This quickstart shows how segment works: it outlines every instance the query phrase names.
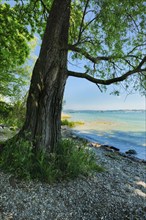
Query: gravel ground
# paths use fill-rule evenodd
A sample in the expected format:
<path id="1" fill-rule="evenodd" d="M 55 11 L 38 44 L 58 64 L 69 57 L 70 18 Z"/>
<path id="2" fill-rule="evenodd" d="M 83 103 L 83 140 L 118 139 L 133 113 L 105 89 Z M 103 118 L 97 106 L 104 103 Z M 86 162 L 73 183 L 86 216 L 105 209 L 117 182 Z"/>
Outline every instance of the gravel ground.
<path id="1" fill-rule="evenodd" d="M 146 164 L 134 161 L 128 158 L 123 157 L 116 153 L 108 151 L 104 148 L 100 147 L 100 145 L 97 145 L 93 148 L 97 155 L 97 163 L 105 167 L 106 171 L 101 173 L 97 173 L 93 176 L 88 177 L 80 177 L 74 180 L 67 182 L 58 183 L 53 185 L 37 182 L 26 182 L 17 180 L 11 175 L 0 172 L 0 220 L 127 220 L 125 219 L 134 220 L 146 220 Z"/>

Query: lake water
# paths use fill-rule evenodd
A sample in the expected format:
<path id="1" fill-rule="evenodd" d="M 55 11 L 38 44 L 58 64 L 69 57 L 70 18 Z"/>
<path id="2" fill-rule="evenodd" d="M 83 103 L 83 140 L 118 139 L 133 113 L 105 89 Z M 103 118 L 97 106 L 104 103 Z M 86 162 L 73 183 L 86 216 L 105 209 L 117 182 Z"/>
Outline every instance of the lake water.
<path id="1" fill-rule="evenodd" d="M 71 116 L 71 121 L 83 121 L 85 125 L 76 126 L 74 129 L 76 133 L 80 136 L 85 138 L 93 142 L 97 142 L 101 144 L 105 144 L 114 146 L 120 149 L 121 152 L 125 152 L 130 149 L 134 149 L 137 153 L 136 157 L 146 160 L 146 111 L 142 110 L 118 110 L 116 111 L 68 111 L 64 112 Z"/>

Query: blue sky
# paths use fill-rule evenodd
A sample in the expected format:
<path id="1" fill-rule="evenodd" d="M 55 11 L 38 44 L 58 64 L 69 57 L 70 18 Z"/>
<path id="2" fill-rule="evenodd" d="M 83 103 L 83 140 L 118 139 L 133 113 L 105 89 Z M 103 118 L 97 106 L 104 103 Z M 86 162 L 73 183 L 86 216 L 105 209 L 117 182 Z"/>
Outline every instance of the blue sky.
<path id="1" fill-rule="evenodd" d="M 64 104 L 64 109 L 83 110 L 107 110 L 128 109 L 145 109 L 146 105 L 145 98 L 140 96 L 138 93 L 132 94 L 127 96 L 127 94 L 126 93 L 122 94 L 119 95 L 121 96 L 109 95 L 112 89 L 112 86 L 108 87 L 109 88 L 106 93 L 101 93 L 97 86 L 96 85 L 92 83 L 87 81 L 87 80 L 70 77 L 69 77 L 67 81 L 64 97 L 64 99 L 66 102 L 65 106 Z"/>
<path id="2" fill-rule="evenodd" d="M 99 89 L 96 84 L 92 83 L 85 79 L 82 79 L 73 77 L 69 77 L 65 88 L 64 99 L 66 103 L 65 104 L 63 108 L 65 110 L 71 109 L 74 110 L 108 110 L 129 109 L 146 109 L 146 101 L 144 96 L 142 96 L 137 92 L 128 95 L 124 90 L 121 91 L 120 96 L 110 95 L 111 92 L 113 92 L 113 88 L 114 86 L 117 90 L 119 88 L 112 85 L 111 85 L 107 87 L 107 91 L 102 93 Z M 73 61 L 69 62 L 68 67 L 69 70 L 72 70 L 78 72 L 85 72 L 84 67 L 86 61 L 84 59 L 83 61 L 79 60 L 80 61 Z M 69 54 L 68 59 L 69 59 L 70 55 Z"/>

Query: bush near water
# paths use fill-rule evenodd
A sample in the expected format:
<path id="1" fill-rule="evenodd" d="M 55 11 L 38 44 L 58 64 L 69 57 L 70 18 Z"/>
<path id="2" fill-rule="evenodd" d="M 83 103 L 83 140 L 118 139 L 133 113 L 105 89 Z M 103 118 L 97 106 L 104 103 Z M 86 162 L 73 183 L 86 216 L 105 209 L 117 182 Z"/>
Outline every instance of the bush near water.
<path id="1" fill-rule="evenodd" d="M 64 120 L 61 120 L 61 125 L 65 125 L 72 128 L 73 127 L 77 126 L 78 125 L 82 125 L 85 123 L 80 121 L 77 121 L 73 122 L 75 121 L 70 121 L 66 119 L 62 119 Z"/>

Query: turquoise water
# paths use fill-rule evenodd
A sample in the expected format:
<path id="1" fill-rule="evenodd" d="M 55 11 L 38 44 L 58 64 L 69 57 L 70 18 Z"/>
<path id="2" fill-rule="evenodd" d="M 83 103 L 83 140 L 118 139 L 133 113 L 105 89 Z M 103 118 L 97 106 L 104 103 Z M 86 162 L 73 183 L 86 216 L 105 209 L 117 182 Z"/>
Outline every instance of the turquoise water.
<path id="1" fill-rule="evenodd" d="M 71 121 L 83 121 L 85 125 L 76 126 L 74 129 L 77 134 L 91 141 L 114 146 L 120 149 L 121 152 L 125 152 L 130 149 L 134 149 L 137 153 L 136 157 L 146 160 L 146 111 L 142 110 L 118 110 L 116 111 L 67 111 L 65 112 L 71 116 Z"/>

